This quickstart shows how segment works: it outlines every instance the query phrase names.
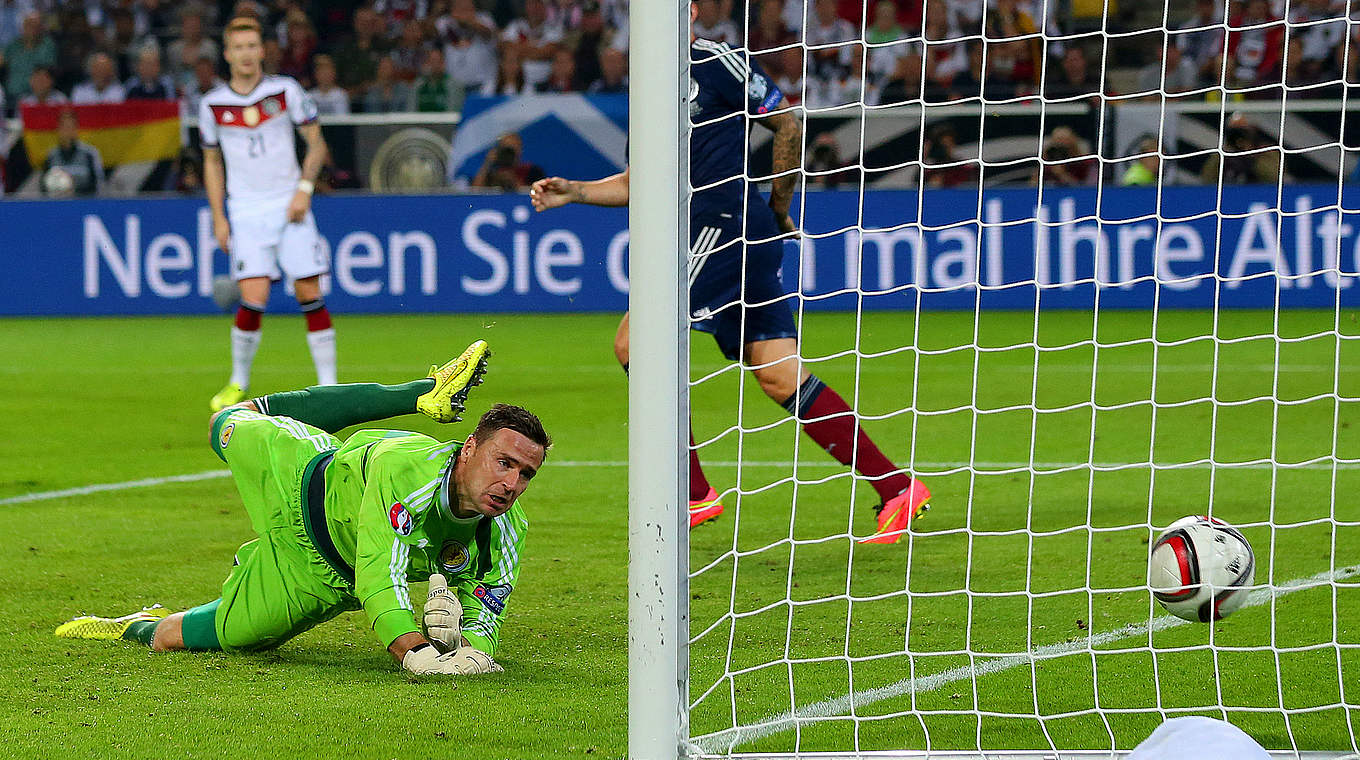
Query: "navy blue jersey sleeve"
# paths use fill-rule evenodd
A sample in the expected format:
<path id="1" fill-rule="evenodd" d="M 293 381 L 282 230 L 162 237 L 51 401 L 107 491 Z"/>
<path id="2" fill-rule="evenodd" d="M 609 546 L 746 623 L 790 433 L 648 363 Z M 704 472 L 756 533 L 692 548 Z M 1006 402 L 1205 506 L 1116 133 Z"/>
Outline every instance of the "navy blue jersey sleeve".
<path id="1" fill-rule="evenodd" d="M 784 96 L 780 89 L 754 58 L 749 61 L 750 69 L 746 85 L 746 109 L 752 115 L 765 114 L 777 108 Z"/>
<path id="2" fill-rule="evenodd" d="M 783 93 L 772 79 L 754 59 L 749 59 L 744 51 L 731 49 L 726 43 L 698 40 L 694 45 L 696 52 L 705 57 L 694 63 L 692 73 L 695 79 L 703 79 L 702 87 L 712 87 L 724 104 L 733 111 L 745 110 L 749 115 L 761 115 L 775 109 L 783 98 Z"/>

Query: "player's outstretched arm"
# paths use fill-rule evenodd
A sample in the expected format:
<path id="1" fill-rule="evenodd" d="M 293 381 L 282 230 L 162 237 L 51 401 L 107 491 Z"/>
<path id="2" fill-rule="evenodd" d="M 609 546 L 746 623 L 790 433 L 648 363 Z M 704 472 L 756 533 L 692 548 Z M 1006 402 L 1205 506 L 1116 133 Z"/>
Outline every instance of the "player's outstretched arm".
<path id="1" fill-rule="evenodd" d="M 597 181 L 586 182 L 567 180 L 560 177 L 551 177 L 540 180 L 531 185 L 530 198 L 536 211 L 541 211 L 566 205 L 570 203 L 615 207 L 628 205 L 629 196 L 629 169 Z"/>
<path id="2" fill-rule="evenodd" d="M 796 228 L 789 215 L 793 194 L 796 189 L 801 166 L 802 138 L 802 126 L 801 121 L 786 99 L 781 99 L 776 111 L 759 120 L 760 124 L 774 132 L 772 147 L 772 167 L 774 178 L 772 183 L 769 203 L 782 232 L 795 232 Z"/>
<path id="3" fill-rule="evenodd" d="M 225 209 L 225 169 L 220 148 L 205 146 L 203 150 L 203 176 L 205 188 L 212 214 L 214 238 L 223 252 L 229 252 L 230 228 Z"/>

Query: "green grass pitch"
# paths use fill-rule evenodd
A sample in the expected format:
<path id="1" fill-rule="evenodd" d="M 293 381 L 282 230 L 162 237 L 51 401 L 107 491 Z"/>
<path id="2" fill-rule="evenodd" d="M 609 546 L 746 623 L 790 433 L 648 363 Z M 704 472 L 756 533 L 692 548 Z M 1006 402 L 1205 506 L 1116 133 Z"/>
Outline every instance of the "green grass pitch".
<path id="1" fill-rule="evenodd" d="M 1258 554 L 1257 583 L 1282 583 L 1360 564 L 1360 468 L 1209 467 L 1208 462 L 1360 460 L 1360 415 L 1350 398 L 1360 397 L 1360 341 L 1352 313 L 1208 313 L 1084 312 L 951 314 L 813 314 L 805 320 L 805 354 L 826 359 L 812 368 L 872 420 L 865 425 L 889 456 L 926 474 L 936 500 L 914 536 L 893 547 L 853 544 L 872 529 L 872 489 L 850 480 L 739 372 L 727 371 L 707 337 L 694 335 L 694 376 L 716 375 L 693 393 L 695 431 L 729 511 L 691 536 L 693 734 L 710 734 L 853 693 L 879 698 L 783 729 L 738 746 L 738 752 L 851 749 L 1130 748 L 1167 712 L 1224 704 L 1230 719 L 1271 749 L 1354 750 L 1360 688 L 1360 584 L 1353 578 L 1245 609 L 1217 625 L 1187 625 L 1082 648 L 1079 643 L 1156 614 L 1142 585 L 1150 526 L 1207 510 L 1242 527 Z M 558 444 L 526 499 L 532 530 L 503 633 L 503 675 L 458 681 L 406 678 L 372 637 L 361 614 L 345 615 L 265 655 L 155 655 L 132 644 L 58 641 L 51 629 L 76 613 L 120 614 L 156 601 L 177 609 L 213 599 L 249 526 L 228 478 L 216 477 L 0 505 L 0 635 L 0 742 L 15 756 L 303 756 L 524 758 L 622 756 L 626 753 L 626 383 L 609 350 L 617 316 L 337 316 L 342 380 L 405 381 L 484 336 L 496 352 L 488 382 L 473 395 L 468 417 L 503 399 L 538 410 Z M 221 470 L 207 444 L 207 400 L 226 378 L 226 318 L 0 320 L 0 497 Z M 269 315 L 252 391 L 288 390 L 314 381 L 298 316 Z M 938 675 L 1030 649 L 1051 654 L 973 678 Z M 389 424 L 448 438 L 468 433 L 409 416 Z M 1178 468 L 1080 466 L 1084 464 L 1200 463 Z"/>

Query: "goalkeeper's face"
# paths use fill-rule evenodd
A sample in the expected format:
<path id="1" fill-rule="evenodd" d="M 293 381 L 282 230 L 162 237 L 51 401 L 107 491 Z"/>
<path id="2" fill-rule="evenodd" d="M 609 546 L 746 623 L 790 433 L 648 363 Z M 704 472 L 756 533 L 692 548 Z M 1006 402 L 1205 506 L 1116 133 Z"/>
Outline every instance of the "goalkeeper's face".
<path id="1" fill-rule="evenodd" d="M 505 428 L 494 431 L 484 442 L 471 437 L 460 452 L 453 471 L 454 489 L 459 501 L 453 511 L 457 517 L 489 516 L 494 517 L 507 512 L 518 497 L 525 491 L 543 463 L 546 453 L 545 448 L 518 432 Z"/>

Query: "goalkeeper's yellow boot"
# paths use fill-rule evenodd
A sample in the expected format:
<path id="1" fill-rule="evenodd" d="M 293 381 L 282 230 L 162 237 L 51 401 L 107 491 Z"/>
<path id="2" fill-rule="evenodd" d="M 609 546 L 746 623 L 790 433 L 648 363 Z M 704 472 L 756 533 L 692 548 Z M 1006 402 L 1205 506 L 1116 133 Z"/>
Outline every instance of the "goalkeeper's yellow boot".
<path id="1" fill-rule="evenodd" d="M 417 411 L 441 423 L 451 423 L 459 420 L 471 388 L 481 383 L 487 369 L 488 360 L 491 354 L 486 341 L 478 340 L 473 343 L 459 356 L 441 367 L 432 366 L 428 376 L 435 381 L 434 388 L 417 398 Z"/>
<path id="2" fill-rule="evenodd" d="M 889 544 L 896 543 L 909 528 L 912 521 L 920 516 L 929 509 L 928 503 L 931 496 L 929 489 L 918 480 L 913 479 L 910 486 L 897 496 L 877 508 L 877 516 L 878 530 L 872 535 L 858 542 L 863 543 L 878 543 Z"/>
<path id="3" fill-rule="evenodd" d="M 234 382 L 230 382 L 210 400 L 210 410 L 215 413 L 227 407 L 245 400 L 246 396 L 245 390 L 240 386 Z"/>
<path id="4" fill-rule="evenodd" d="M 81 616 L 58 626 L 55 631 L 55 635 L 62 638 L 108 640 L 119 640 L 134 623 L 158 621 L 171 614 L 170 610 L 156 604 L 139 611 L 115 618 L 91 616 Z"/>
<path id="5" fill-rule="evenodd" d="M 700 524 L 716 518 L 723 512 L 724 508 L 719 499 L 719 495 L 715 488 L 710 487 L 704 498 L 697 500 L 689 500 L 689 527 L 693 528 Z"/>

